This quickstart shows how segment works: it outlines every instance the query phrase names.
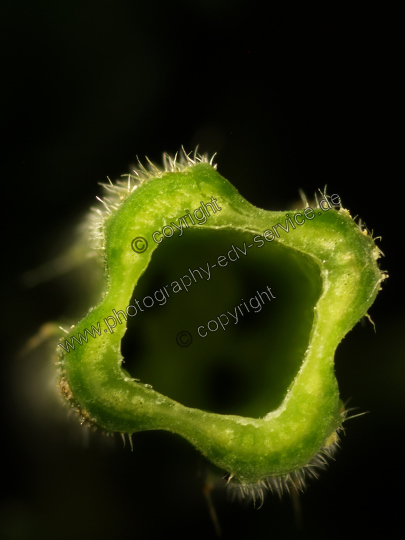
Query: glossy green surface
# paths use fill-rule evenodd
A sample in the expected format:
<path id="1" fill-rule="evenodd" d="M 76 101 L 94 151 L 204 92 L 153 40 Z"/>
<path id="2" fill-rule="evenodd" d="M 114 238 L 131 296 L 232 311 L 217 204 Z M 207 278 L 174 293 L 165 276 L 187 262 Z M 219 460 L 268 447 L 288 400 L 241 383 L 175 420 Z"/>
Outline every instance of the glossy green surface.
<path id="1" fill-rule="evenodd" d="M 136 431 L 162 429 L 176 433 L 185 438 L 213 463 L 231 474 L 241 483 L 255 483 L 268 476 L 288 474 L 308 464 L 342 423 L 339 407 L 339 393 L 334 371 L 334 354 L 339 342 L 367 311 L 377 295 L 383 276 L 376 263 L 379 251 L 371 237 L 362 232 L 346 210 L 316 208 L 307 220 L 303 215 L 304 210 L 274 212 L 258 209 L 242 198 L 234 187 L 209 164 L 202 162 L 175 172 L 164 172 L 143 182 L 122 201 L 103 222 L 104 254 L 108 281 L 102 301 L 72 329 L 68 339 L 101 322 L 101 335 L 67 353 L 61 349 L 62 391 L 90 422 L 109 431 L 132 434 Z M 292 218 L 298 211 L 301 215 L 289 225 L 289 233 L 278 228 L 281 237 L 275 236 L 268 244 L 277 242 L 307 260 L 320 278 L 321 292 L 314 308 L 312 326 L 300 368 L 278 408 L 259 418 L 214 413 L 185 406 L 167 397 L 131 378 L 122 368 L 121 343 L 127 328 L 126 324 L 117 324 L 111 334 L 102 322 L 115 311 L 124 310 L 129 306 L 138 281 L 151 262 L 154 252 L 163 246 L 154 242 L 152 235 L 171 222 L 178 223 L 186 208 L 192 211 L 209 200 L 215 198 L 221 210 L 211 215 L 204 224 L 194 224 L 192 229 L 202 229 L 213 235 L 220 230 L 248 233 L 252 239 L 279 223 L 286 227 L 286 214 Z M 148 248 L 144 253 L 135 253 L 131 247 L 132 240 L 139 236 L 147 238 Z M 163 243 L 174 242 L 174 238 L 165 238 Z M 266 362 L 266 349 L 260 361 Z"/>

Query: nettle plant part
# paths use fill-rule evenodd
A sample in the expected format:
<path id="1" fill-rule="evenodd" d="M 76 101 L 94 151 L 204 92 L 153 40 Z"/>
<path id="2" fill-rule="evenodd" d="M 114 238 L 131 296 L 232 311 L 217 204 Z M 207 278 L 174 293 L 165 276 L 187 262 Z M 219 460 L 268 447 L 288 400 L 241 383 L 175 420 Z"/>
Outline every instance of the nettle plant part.
<path id="1" fill-rule="evenodd" d="M 381 252 L 366 229 L 354 221 L 346 209 L 333 207 L 326 212 L 318 206 L 314 218 L 284 235 L 274 236 L 274 244 L 279 244 L 279 249 L 311 262 L 319 278 L 320 294 L 311 310 L 312 323 L 300 364 L 279 405 L 259 418 L 210 412 L 186 406 L 154 390 L 148 382 L 132 378 L 122 365 L 121 343 L 127 330 L 127 324 L 118 324 L 113 333 L 106 332 L 68 352 L 59 347 L 59 388 L 64 397 L 79 414 L 83 423 L 131 438 L 134 433 L 147 430 L 165 430 L 181 435 L 227 476 L 229 487 L 238 489 L 240 494 L 262 498 L 265 490 L 304 489 L 306 477 L 314 476 L 336 449 L 347 413 L 340 397 L 334 370 L 335 350 L 342 339 L 368 311 L 387 276 L 376 264 Z M 92 215 L 89 233 L 105 267 L 106 287 L 100 302 L 63 337 L 68 339 L 101 321 L 115 310 L 126 310 L 140 277 L 147 272 L 153 256 L 166 242 L 156 243 L 152 236 L 184 215 L 185 209 L 195 209 L 214 195 L 220 209 L 204 222 L 196 222 L 192 229 L 201 229 L 213 236 L 225 231 L 234 231 L 239 234 L 260 235 L 277 223 L 284 223 L 286 212 L 274 212 L 257 208 L 245 200 L 231 184 L 218 173 L 212 159 L 194 152 L 192 157 L 183 151 L 180 157 L 165 156 L 162 170 L 149 162 L 147 169 L 142 166 L 126 179 L 105 185 L 109 195 L 99 201 L 103 204 Z M 139 235 L 146 239 L 149 247 L 142 253 L 134 253 L 130 243 Z M 266 363 L 266 349 L 261 360 Z M 327 194 L 321 196 L 328 202 Z"/>

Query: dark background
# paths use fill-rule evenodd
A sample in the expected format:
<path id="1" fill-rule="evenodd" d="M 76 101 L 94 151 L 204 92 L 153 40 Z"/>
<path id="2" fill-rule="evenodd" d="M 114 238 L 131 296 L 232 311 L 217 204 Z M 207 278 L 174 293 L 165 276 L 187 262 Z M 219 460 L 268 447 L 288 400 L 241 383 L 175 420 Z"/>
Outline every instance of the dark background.
<path id="1" fill-rule="evenodd" d="M 219 490 L 212 493 L 224 538 L 258 538 L 267 535 L 277 538 L 354 538 L 375 532 L 388 535 L 400 532 L 403 512 L 404 336 L 402 257 L 404 51 L 403 16 L 395 6 L 370 2 L 363 8 L 268 6 L 268 10 L 246 1 L 119 2 L 2 1 L 0 11 L 2 74 L 2 134 L 3 236 L 2 434 L 3 462 L 0 531 L 3 538 L 152 538 L 168 536 L 215 538 L 215 533 L 202 492 L 207 464 L 184 440 L 165 433 L 138 433 L 133 454 L 119 440 L 77 430 L 77 422 L 49 406 L 45 396 L 46 349 L 53 350 L 56 342 L 45 343 L 37 356 L 18 354 L 43 323 L 61 319 L 72 307 L 85 287 L 70 276 L 27 288 L 24 274 L 60 253 L 74 240 L 76 222 L 102 192 L 97 183 L 128 172 L 138 156 L 161 164 L 163 150 L 173 154 L 184 144 L 186 151 L 217 152 L 218 169 L 253 205 L 278 210 L 294 205 L 301 187 L 309 196 L 327 183 L 329 193 L 339 193 L 344 205 L 383 240 L 378 244 L 386 256 L 379 265 L 391 274 L 369 312 L 378 331 L 360 323 L 339 346 L 336 356 L 336 370 L 342 397 L 369 414 L 350 421 L 335 463 L 301 497 L 303 528 L 297 532 L 291 500 L 269 496 L 261 510 L 227 500 Z"/>

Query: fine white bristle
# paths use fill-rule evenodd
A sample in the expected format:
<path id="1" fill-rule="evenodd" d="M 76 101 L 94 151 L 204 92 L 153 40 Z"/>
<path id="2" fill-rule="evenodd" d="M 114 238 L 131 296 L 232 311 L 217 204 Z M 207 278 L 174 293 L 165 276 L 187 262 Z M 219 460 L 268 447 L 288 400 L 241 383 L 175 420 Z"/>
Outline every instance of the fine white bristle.
<path id="1" fill-rule="evenodd" d="M 259 508 L 263 505 L 266 492 L 276 493 L 281 498 L 284 493 L 291 494 L 290 489 L 303 492 L 307 486 L 306 480 L 319 478 L 318 472 L 326 469 L 330 460 L 334 460 L 334 455 L 339 447 L 339 432 L 344 431 L 343 424 L 347 420 L 356 416 L 348 416 L 349 411 L 354 409 L 345 409 L 345 403 L 340 411 L 342 422 L 340 426 L 333 435 L 331 441 L 328 440 L 325 444 L 309 463 L 302 467 L 288 474 L 279 476 L 269 476 L 254 484 L 245 484 L 232 481 L 234 475 L 230 475 L 226 485 L 232 497 L 241 500 L 252 500 L 255 506 L 258 500 L 260 503 Z"/>
<path id="2" fill-rule="evenodd" d="M 263 505 L 266 492 L 279 495 L 280 499 L 284 493 L 289 494 L 291 488 L 303 492 L 307 485 L 306 480 L 311 479 L 319 479 L 318 471 L 323 470 L 327 467 L 328 463 L 327 459 L 334 459 L 333 456 L 338 446 L 337 442 L 328 447 L 323 447 L 321 451 L 305 466 L 288 474 L 281 476 L 269 476 L 261 480 L 255 484 L 242 484 L 234 482 L 228 482 L 227 486 L 233 498 L 252 500 L 255 506 L 258 501 L 260 502 L 259 508 Z"/>
<path id="3" fill-rule="evenodd" d="M 209 158 L 207 154 L 203 155 L 198 154 L 198 145 L 193 154 L 193 158 L 190 157 L 191 152 L 187 153 L 182 145 L 180 154 L 178 153 L 173 157 L 166 153 L 163 154 L 163 169 L 158 167 L 146 157 L 147 164 L 146 168 L 137 157 L 138 167 L 129 174 L 121 175 L 127 179 L 125 180 L 118 179 L 114 184 L 108 177 L 108 183 L 99 183 L 108 192 L 109 196 L 99 197 L 95 197 L 104 206 L 96 208 L 91 208 L 91 212 L 84 225 L 90 230 L 90 237 L 93 249 L 97 251 L 104 249 L 104 222 L 109 217 L 117 210 L 131 193 L 142 184 L 153 178 L 160 177 L 167 173 L 174 172 L 180 172 L 199 163 L 207 163 L 216 169 L 216 165 L 212 163 L 216 154 Z"/>

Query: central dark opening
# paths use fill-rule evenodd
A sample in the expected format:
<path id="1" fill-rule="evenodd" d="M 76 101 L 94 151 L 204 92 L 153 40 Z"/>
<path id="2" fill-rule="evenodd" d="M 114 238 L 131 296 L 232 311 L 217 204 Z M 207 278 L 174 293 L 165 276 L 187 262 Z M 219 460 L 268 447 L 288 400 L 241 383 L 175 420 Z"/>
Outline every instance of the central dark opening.
<path id="1" fill-rule="evenodd" d="M 132 376 L 152 385 L 155 390 L 187 406 L 224 414 L 261 417 L 278 407 L 300 367 L 307 346 L 314 315 L 313 309 L 322 290 L 319 269 L 310 258 L 272 242 L 261 247 L 253 241 L 254 234 L 222 230 L 189 229 L 182 237 L 173 237 L 162 242 L 153 255 L 150 265 L 135 288 L 131 304 L 140 306 L 135 316 L 128 318 L 128 329 L 122 343 L 122 353 L 125 359 L 124 367 Z"/>

